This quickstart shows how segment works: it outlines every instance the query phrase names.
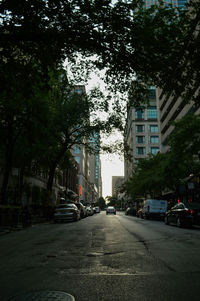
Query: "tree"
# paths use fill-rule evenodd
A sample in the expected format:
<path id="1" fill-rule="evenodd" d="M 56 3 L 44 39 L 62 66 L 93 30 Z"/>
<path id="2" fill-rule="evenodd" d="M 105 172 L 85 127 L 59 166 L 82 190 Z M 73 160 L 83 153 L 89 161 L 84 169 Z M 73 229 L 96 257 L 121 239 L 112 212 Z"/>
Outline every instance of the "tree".
<path id="1" fill-rule="evenodd" d="M 117 204 L 117 207 L 121 207 L 120 204 L 120 202 L 117 197 L 109 196 L 107 196 L 106 199 L 107 202 L 107 206 L 116 206 Z"/>
<path id="2" fill-rule="evenodd" d="M 90 66 L 91 55 L 96 55 L 93 61 L 93 65 L 101 69 L 106 68 L 106 77 L 111 89 L 115 91 L 121 87 L 122 92 L 127 90 L 136 74 L 137 78 L 132 85 L 135 95 L 146 93 L 148 86 L 152 84 L 160 87 L 169 92 L 182 97 L 188 101 L 193 100 L 198 102 L 199 72 L 199 32 L 196 30 L 199 24 L 200 9 L 196 1 L 190 1 L 190 13 L 183 10 L 179 11 L 161 6 L 152 6 L 149 10 L 143 9 L 143 1 L 117 1 L 114 5 L 111 0 L 93 1 L 81 1 L 77 0 L 67 1 L 55 0 L 51 1 L 41 0 L 20 0 L 16 2 L 9 0 L 2 0 L 0 11 L 1 15 L 0 30 L 0 80 L 3 88 L 0 93 L 0 113 L 3 118 L 0 127 L 1 137 L 6 137 L 4 167 L 4 181 L 2 193 L 5 194 L 5 189 L 7 185 L 9 172 L 11 168 L 14 146 L 19 137 L 26 127 L 30 127 L 30 112 L 29 108 L 37 106 L 40 102 L 45 107 L 44 99 L 48 98 L 52 88 L 51 74 L 60 69 L 66 57 L 70 62 L 75 63 L 77 58 L 81 53 L 86 62 L 84 66 Z M 118 118 L 114 115 L 109 118 L 116 126 Z M 64 150 L 60 148 L 60 153 L 56 152 L 58 160 Z M 57 119 L 59 114 L 52 114 L 52 121 Z M 101 121 L 97 121 L 94 129 L 99 127 Z M 55 156 L 53 170 L 55 167 L 56 158 Z"/>
<path id="3" fill-rule="evenodd" d="M 169 148 L 169 152 L 162 154 L 162 153 L 149 157 L 145 159 L 141 159 L 135 167 L 133 175 L 124 185 L 123 189 L 126 193 L 131 195 L 135 199 L 149 195 L 153 197 L 161 195 L 165 189 L 175 191 L 185 178 L 186 178 L 191 174 L 199 174 L 200 170 L 199 156 L 200 122 L 200 117 L 192 114 L 188 114 L 180 120 L 174 123 L 175 128 L 168 140 Z"/>
<path id="4" fill-rule="evenodd" d="M 174 123 L 175 128 L 171 135 L 170 135 L 168 143 L 170 147 L 170 154 L 173 161 L 176 162 L 177 169 L 181 170 L 182 174 L 179 173 L 179 177 L 183 179 L 191 174 L 198 174 L 200 171 L 200 154 L 199 150 L 200 136 L 200 116 L 189 113 L 180 120 L 175 122 Z"/>
<path id="5" fill-rule="evenodd" d="M 119 85 L 126 90 L 135 75 L 140 82 L 156 85 L 179 96 L 198 101 L 198 95 L 194 93 L 197 89 L 199 80 L 199 34 L 196 30 L 199 23 L 200 8 L 197 1 L 191 0 L 189 4 L 190 8 L 190 13 L 184 10 L 179 10 L 161 5 L 153 6 L 148 9 L 144 8 L 143 1 L 117 1 L 113 4 L 111 0 L 97 1 L 63 1 L 59 0 L 47 1 L 32 0 L 32 1 L 19 0 L 17 4 L 10 0 L 3 0 L 0 12 L 3 20 L 0 26 L 1 31 L 0 35 L 2 43 L 1 58 L 3 65 L 9 66 L 9 61 L 16 57 L 20 54 L 24 61 L 31 60 L 39 62 L 41 66 L 40 71 L 45 76 L 49 66 L 61 64 L 65 58 L 75 62 L 78 53 L 84 54 L 84 59 L 89 55 L 96 55 L 95 65 L 99 68 L 106 68 L 107 79 L 111 88 L 119 89 Z"/>
<path id="6" fill-rule="evenodd" d="M 96 132 L 110 132 L 114 126 L 116 128 L 121 128 L 120 118 L 114 113 L 110 114 L 104 121 L 100 120 L 99 115 L 107 109 L 107 102 L 101 93 L 95 89 L 93 90 L 87 95 L 84 91 L 80 94 L 76 93 L 75 88 L 70 85 L 64 72 L 63 71 L 63 76 L 59 78 L 57 85 L 54 88 L 53 93 L 51 96 L 51 103 L 53 114 L 47 127 L 48 136 L 48 145 L 45 145 L 46 148 L 41 158 L 45 162 L 46 160 L 49 167 L 49 176 L 47 186 L 47 190 L 51 192 L 54 177 L 56 168 L 58 167 L 66 152 L 70 150 L 74 145 L 84 145 L 89 151 L 94 152 L 96 151 L 89 142 L 90 136 Z"/>
<path id="7" fill-rule="evenodd" d="M 169 138 L 168 144 L 169 144 L 171 151 L 177 154 L 177 156 L 192 158 L 193 160 L 194 156 L 197 156 L 199 152 L 200 136 L 200 117 L 199 115 L 195 115 L 191 113 L 186 114 L 181 120 L 174 122 L 175 129 Z"/>
<path id="8" fill-rule="evenodd" d="M 106 205 L 105 200 L 103 197 L 100 197 L 97 202 L 96 205 L 100 207 L 101 210 L 105 208 Z"/>
<path id="9" fill-rule="evenodd" d="M 166 173 L 166 167 L 168 163 L 168 156 L 164 154 L 159 154 L 152 156 L 145 159 L 141 159 L 135 167 L 132 177 L 128 181 L 124 186 L 124 191 L 132 196 L 133 200 L 141 197 L 145 197 L 149 195 L 153 197 L 160 195 L 163 189 L 172 185 L 173 181 L 169 174 L 171 172 Z"/>
<path id="10" fill-rule="evenodd" d="M 4 87 L 1 91 L 0 104 L 0 138 L 5 142 L 2 146 L 1 150 L 2 156 L 2 165 L 4 173 L 1 194 L 2 192 L 2 199 L 5 199 L 5 197 L 9 174 L 13 165 L 14 156 L 17 166 L 21 156 L 25 163 L 27 156 L 31 157 L 30 154 L 30 144 L 34 144 L 40 132 L 40 128 L 35 117 L 41 115 L 45 123 L 48 110 L 47 97 L 48 91 L 44 84 L 39 76 L 35 76 L 34 70 L 37 66 L 25 66 L 15 66 L 16 73 L 12 74 L 12 70 L 6 70 L 4 78 L 2 82 Z M 16 145 L 20 146 L 19 147 L 17 152 Z M 27 70 L 29 70 L 29 75 L 27 74 Z"/>

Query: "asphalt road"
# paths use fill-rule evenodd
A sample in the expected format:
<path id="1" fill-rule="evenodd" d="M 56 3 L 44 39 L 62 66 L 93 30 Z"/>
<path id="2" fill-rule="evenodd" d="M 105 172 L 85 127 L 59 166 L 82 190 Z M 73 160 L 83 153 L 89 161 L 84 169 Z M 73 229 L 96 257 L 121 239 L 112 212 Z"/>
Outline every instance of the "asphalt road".
<path id="1" fill-rule="evenodd" d="M 200 228 L 184 229 L 173 226 L 166 226 L 162 221 L 142 220 L 132 216 L 125 216 L 123 212 L 113 215 L 106 216 L 105 211 L 77 222 L 58 224 L 45 224 L 35 225 L 30 228 L 0 236 L 0 301 L 7 301 L 10 296 L 36 290 L 53 290 L 66 292 L 74 296 L 76 301 L 111 301 L 158 300 L 171 301 L 200 300 Z"/>

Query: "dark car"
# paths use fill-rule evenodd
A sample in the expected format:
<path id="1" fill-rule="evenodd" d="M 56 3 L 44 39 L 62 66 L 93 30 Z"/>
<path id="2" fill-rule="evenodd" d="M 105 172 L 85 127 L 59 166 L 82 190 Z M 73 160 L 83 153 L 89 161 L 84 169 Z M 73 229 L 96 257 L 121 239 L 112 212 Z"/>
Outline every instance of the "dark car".
<path id="1" fill-rule="evenodd" d="M 81 218 L 83 218 L 87 217 L 87 211 L 85 206 L 80 202 L 79 203 L 75 203 L 75 204 L 77 207 L 79 209 Z"/>
<path id="2" fill-rule="evenodd" d="M 131 215 L 136 216 L 136 212 L 135 208 L 132 207 L 128 207 L 125 211 L 125 215 Z"/>
<path id="3" fill-rule="evenodd" d="M 179 227 L 189 226 L 190 227 L 193 225 L 200 225 L 200 203 L 182 203 L 182 202 L 177 204 L 165 213 L 165 224 L 174 224 L 178 226 Z"/>
<path id="4" fill-rule="evenodd" d="M 144 219 L 142 218 L 144 218 L 143 213 L 143 208 L 140 208 L 136 213 L 136 217 Z"/>

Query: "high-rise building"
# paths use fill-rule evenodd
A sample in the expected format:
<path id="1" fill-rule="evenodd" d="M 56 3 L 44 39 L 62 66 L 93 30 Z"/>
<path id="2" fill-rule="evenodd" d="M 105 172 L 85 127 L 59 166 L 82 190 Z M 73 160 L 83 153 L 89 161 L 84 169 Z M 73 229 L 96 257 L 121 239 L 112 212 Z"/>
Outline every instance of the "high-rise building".
<path id="1" fill-rule="evenodd" d="M 114 197 L 118 197 L 118 196 L 120 193 L 120 189 L 122 185 L 124 182 L 124 176 L 112 176 L 112 196 Z"/>
<path id="2" fill-rule="evenodd" d="M 93 191 L 92 199 L 93 201 L 97 200 L 101 195 L 102 197 L 102 189 L 101 191 L 102 184 L 101 171 L 100 152 L 99 153 L 100 145 L 100 136 L 99 132 L 94 132 L 92 136 L 91 134 L 90 141 L 90 145 L 91 145 L 93 149 L 93 153 L 90 154 L 90 181 L 94 188 Z"/>
<path id="3" fill-rule="evenodd" d="M 187 114 L 189 113 L 198 114 L 200 113 L 200 106 L 196 104 L 193 102 L 187 102 L 183 99 L 181 97 L 177 97 L 173 91 L 170 92 L 157 88 L 156 94 L 157 94 L 159 114 L 161 134 L 161 152 L 167 152 L 169 148 L 167 144 L 168 144 L 168 139 L 174 128 L 172 122 L 175 121 L 179 120 Z M 189 1 L 185 0 L 179 0 L 175 1 L 178 7 L 183 8 L 186 4 Z M 185 69 L 184 74 L 185 79 L 187 76 L 187 72 Z M 190 92 L 195 94 L 197 89 L 194 87 L 195 88 L 193 92 Z M 194 28 L 194 32 L 196 30 L 197 32 L 199 31 Z M 189 63 L 190 62 L 187 62 L 187 67 Z M 192 35 L 191 36 L 193 39 Z"/>
<path id="4" fill-rule="evenodd" d="M 94 133 L 90 135 L 90 138 L 86 139 L 86 137 L 84 142 L 94 149 L 92 153 L 88 152 L 90 151 L 83 145 L 75 145 L 71 151 L 79 167 L 78 175 L 79 195 L 79 199 L 85 203 L 91 203 L 96 201 L 102 194 L 102 187 L 101 168 L 99 151 L 100 147 L 100 135 L 98 132 L 94 132 Z M 74 92 L 80 94 L 85 93 L 85 86 L 78 85 L 74 87 Z"/>
<path id="5" fill-rule="evenodd" d="M 150 155 L 154 155 L 160 151 L 160 134 L 159 117 L 157 108 L 157 104 L 156 91 L 155 87 L 151 87 L 149 95 L 149 104 L 137 108 L 132 106 L 128 107 L 125 134 L 125 142 L 128 146 L 130 150 L 129 153 L 131 157 L 131 161 L 125 158 L 125 180 L 127 180 L 132 174 L 135 166 L 140 158 L 145 158 Z"/>
<path id="6" fill-rule="evenodd" d="M 195 114 L 199 114 L 200 110 L 199 106 L 195 105 L 193 102 L 187 103 L 180 97 L 178 99 L 171 95 L 170 96 L 164 93 L 164 91 L 160 89 L 157 89 L 157 93 L 159 101 L 160 126 L 161 132 L 161 142 L 162 146 L 160 151 L 165 152 L 169 149 L 168 148 L 167 144 L 169 135 L 171 134 L 174 128 L 172 121 L 180 120 L 180 119 L 186 115 L 186 114 L 191 112 Z"/>
<path id="7" fill-rule="evenodd" d="M 163 4 L 166 6 L 170 6 L 175 7 L 183 8 L 187 2 L 187 0 L 163 0 Z M 158 0 L 146 0 L 144 1 L 145 3 L 145 7 L 148 8 L 152 6 L 153 5 L 154 5 L 158 4 Z"/>

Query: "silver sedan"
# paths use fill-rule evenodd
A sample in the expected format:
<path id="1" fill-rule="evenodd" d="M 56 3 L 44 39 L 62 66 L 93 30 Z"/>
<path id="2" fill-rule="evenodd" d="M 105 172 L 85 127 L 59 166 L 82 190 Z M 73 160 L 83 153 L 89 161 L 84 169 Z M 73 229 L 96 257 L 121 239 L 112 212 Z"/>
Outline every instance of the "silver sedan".
<path id="1" fill-rule="evenodd" d="M 76 221 L 80 219 L 80 212 L 75 204 L 61 204 L 57 206 L 54 215 L 54 220 L 55 222 L 64 221 Z"/>

